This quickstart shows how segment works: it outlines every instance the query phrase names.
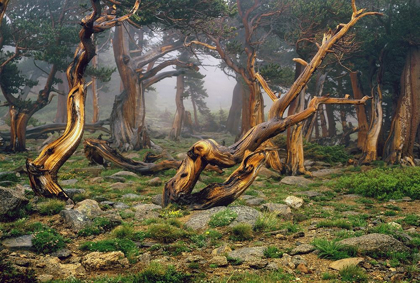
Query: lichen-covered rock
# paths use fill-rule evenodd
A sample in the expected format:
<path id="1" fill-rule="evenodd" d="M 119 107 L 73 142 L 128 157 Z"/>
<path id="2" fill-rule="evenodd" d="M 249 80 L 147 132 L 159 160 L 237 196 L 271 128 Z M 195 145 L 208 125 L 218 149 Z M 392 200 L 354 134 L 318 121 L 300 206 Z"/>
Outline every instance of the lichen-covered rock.
<path id="1" fill-rule="evenodd" d="M 117 268 L 122 268 L 130 266 L 128 260 L 121 251 L 115 251 L 113 252 L 109 252 L 105 253 L 101 252 L 93 252 L 88 254 L 82 258 L 82 264 L 86 269 L 91 270 L 107 270 Z"/>
<path id="2" fill-rule="evenodd" d="M 60 216 L 62 217 L 65 224 L 69 226 L 72 230 L 76 231 L 76 232 L 84 228 L 89 225 L 91 225 L 92 221 L 86 216 L 78 211 L 74 210 L 64 210 L 60 212 Z"/>
<path id="3" fill-rule="evenodd" d="M 294 208 L 296 209 L 301 207 L 303 205 L 304 201 L 303 199 L 298 197 L 292 196 L 288 196 L 285 200 L 285 202 L 289 207 Z"/>
<path id="4" fill-rule="evenodd" d="M 157 218 L 159 216 L 159 212 L 162 208 L 161 206 L 153 204 L 144 204 L 140 203 L 133 207 L 135 211 L 135 219 L 137 220 L 141 220 L 153 218 Z"/>
<path id="5" fill-rule="evenodd" d="M 77 204 L 74 209 L 75 210 L 90 218 L 93 218 L 98 216 L 101 215 L 102 211 L 97 201 L 89 199 L 86 199 L 81 202 L 77 203 Z"/>
<path id="6" fill-rule="evenodd" d="M 25 235 L 18 237 L 14 238 L 10 238 L 3 241 L 2 244 L 5 247 L 10 250 L 27 250 L 31 249 L 33 245 L 32 244 L 33 235 Z"/>
<path id="7" fill-rule="evenodd" d="M 303 177 L 299 176 L 285 176 L 280 182 L 280 183 L 290 185 L 302 187 L 306 187 L 310 184 L 314 183 L 313 181 Z"/>
<path id="8" fill-rule="evenodd" d="M 10 188 L 0 187 L 0 217 L 7 214 L 19 209 L 23 206 L 27 204 L 29 201 L 20 191 L 21 190 L 15 190 Z"/>
<path id="9" fill-rule="evenodd" d="M 337 243 L 344 245 L 353 247 L 358 249 L 359 252 L 401 252 L 410 250 L 403 243 L 388 235 L 376 233 L 365 235 L 358 237 L 348 238 L 340 241 Z"/>
<path id="10" fill-rule="evenodd" d="M 264 252 L 267 247 L 263 246 L 261 247 L 253 247 L 243 248 L 237 249 L 228 253 L 228 256 L 232 258 L 239 259 L 245 262 L 248 262 L 253 261 L 256 259 L 260 259 L 264 256 Z"/>

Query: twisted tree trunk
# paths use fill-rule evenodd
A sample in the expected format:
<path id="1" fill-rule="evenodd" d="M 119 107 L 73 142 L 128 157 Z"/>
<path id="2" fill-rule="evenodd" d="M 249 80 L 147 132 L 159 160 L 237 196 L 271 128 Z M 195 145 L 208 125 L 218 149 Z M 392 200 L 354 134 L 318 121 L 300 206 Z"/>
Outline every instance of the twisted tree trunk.
<path id="1" fill-rule="evenodd" d="M 185 108 L 183 103 L 184 83 L 184 77 L 185 76 L 181 75 L 177 77 L 176 96 L 175 100 L 176 104 L 176 113 L 173 122 L 172 128 L 169 134 L 170 139 L 175 141 L 179 140 L 179 138 L 185 114 Z"/>
<path id="2" fill-rule="evenodd" d="M 366 142 L 367 135 L 368 129 L 368 125 L 365 108 L 364 105 L 360 105 L 356 107 L 356 111 L 358 123 L 358 141 L 357 145 L 359 149 L 363 149 L 364 146 Z M 358 76 L 358 72 L 351 72 L 350 75 L 351 83 L 354 96 L 355 99 L 359 99 L 363 97 L 363 93 L 361 88 L 359 84 Z"/>
<path id="3" fill-rule="evenodd" d="M 237 82 L 234 88 L 232 97 L 232 101 L 227 120 L 227 126 L 226 124 L 227 129 L 231 134 L 235 136 L 239 134 L 239 130 L 241 113 L 242 99 L 247 96 L 242 93 L 246 91 L 243 86 L 243 85 L 240 81 L 237 80 Z"/>
<path id="4" fill-rule="evenodd" d="M 93 11 L 90 15 L 84 18 L 81 23 L 82 28 L 79 34 L 80 43 L 75 52 L 74 59 L 72 63 L 68 67 L 66 72 L 70 90 L 68 95 L 67 106 L 68 115 L 67 126 L 62 136 L 46 146 L 35 160 L 27 160 L 27 169 L 31 186 L 36 194 L 48 197 L 53 196 L 69 200 L 69 196 L 65 193 L 57 182 L 57 172 L 69 157 L 73 154 L 80 142 L 84 130 L 85 112 L 85 97 L 84 73 L 88 64 L 95 55 L 95 48 L 91 36 L 95 33 L 101 32 L 114 26 L 119 22 L 126 20 L 138 9 L 139 1 L 137 0 L 132 11 L 128 14 L 119 18 L 107 14 L 101 17 L 101 5 L 99 0 L 91 0 Z"/>

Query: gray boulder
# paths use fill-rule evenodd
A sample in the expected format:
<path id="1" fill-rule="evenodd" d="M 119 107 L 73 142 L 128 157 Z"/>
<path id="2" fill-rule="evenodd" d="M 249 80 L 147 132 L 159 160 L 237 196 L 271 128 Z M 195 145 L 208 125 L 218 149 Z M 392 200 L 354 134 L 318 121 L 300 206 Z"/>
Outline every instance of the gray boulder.
<path id="1" fill-rule="evenodd" d="M 2 243 L 3 246 L 10 250 L 27 250 L 31 249 L 33 245 L 32 244 L 33 235 L 25 235 L 20 237 L 5 239 Z"/>
<path id="2" fill-rule="evenodd" d="M 137 204 L 137 205 L 133 207 L 135 211 L 135 216 L 134 216 L 136 220 L 142 220 L 146 219 L 155 218 L 159 217 L 159 212 L 162 208 L 161 206 L 153 204 Z"/>
<path id="3" fill-rule="evenodd" d="M 88 217 L 93 218 L 98 216 L 102 214 L 102 211 L 97 201 L 89 199 L 86 199 L 81 202 L 77 203 L 76 207 L 75 205 L 75 210 Z"/>
<path id="4" fill-rule="evenodd" d="M 294 248 L 290 253 L 290 255 L 307 254 L 315 250 L 315 247 L 313 245 L 309 244 L 303 244 Z"/>
<path id="5" fill-rule="evenodd" d="M 264 252 L 267 247 L 263 246 L 259 247 L 253 247 L 243 248 L 237 249 L 228 253 L 228 256 L 232 258 L 239 259 L 245 262 L 251 262 L 257 260 L 255 259 L 260 259 L 264 256 Z"/>
<path id="6" fill-rule="evenodd" d="M 403 243 L 388 235 L 376 233 L 365 235 L 362 236 L 350 238 L 339 241 L 340 244 L 349 246 L 357 248 L 359 252 L 401 252 L 410 250 Z"/>
<path id="7" fill-rule="evenodd" d="M 30 201 L 24 197 L 22 193 L 16 190 L 9 188 L 0 187 L 0 217 L 7 214 L 8 213 L 16 210 L 25 205 Z"/>
<path id="8" fill-rule="evenodd" d="M 73 230 L 77 232 L 78 231 L 84 228 L 92 223 L 90 219 L 86 216 L 80 212 L 76 210 L 64 210 L 60 212 L 60 215 L 63 219 L 65 224 L 69 226 Z"/>
<path id="9" fill-rule="evenodd" d="M 312 180 L 299 176 L 286 176 L 279 182 L 283 184 L 296 186 L 303 187 L 308 187 L 309 184 L 313 184 L 314 183 Z"/>

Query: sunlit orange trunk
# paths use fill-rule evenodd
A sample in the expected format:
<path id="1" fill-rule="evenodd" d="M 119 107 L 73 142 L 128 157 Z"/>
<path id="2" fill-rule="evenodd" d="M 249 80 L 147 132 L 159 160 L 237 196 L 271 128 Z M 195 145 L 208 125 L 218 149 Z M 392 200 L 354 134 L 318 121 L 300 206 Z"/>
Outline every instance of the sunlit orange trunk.
<path id="1" fill-rule="evenodd" d="M 358 148 L 363 149 L 364 146 L 366 142 L 367 135 L 368 129 L 368 125 L 365 108 L 364 105 L 358 105 L 357 107 L 356 105 L 356 109 L 358 124 L 358 142 L 357 144 Z M 351 83 L 354 96 L 355 99 L 359 99 L 363 97 L 362 91 L 359 85 L 358 74 L 358 72 L 351 72 L 350 75 Z"/>
<path id="2" fill-rule="evenodd" d="M 398 102 L 397 108 L 392 121 L 390 133 L 386 142 L 384 152 L 384 160 L 392 164 L 400 163 L 415 166 L 413 152 L 414 143 L 419 125 L 420 121 L 419 109 L 420 105 L 420 51 L 418 47 L 411 47 L 407 54 L 406 61 L 401 78 L 401 93 Z"/>

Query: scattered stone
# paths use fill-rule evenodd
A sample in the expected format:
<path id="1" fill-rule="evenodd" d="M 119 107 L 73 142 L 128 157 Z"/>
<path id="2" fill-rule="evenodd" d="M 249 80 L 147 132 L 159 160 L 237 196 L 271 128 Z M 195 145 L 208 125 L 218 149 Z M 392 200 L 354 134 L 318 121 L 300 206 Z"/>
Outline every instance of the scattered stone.
<path id="1" fill-rule="evenodd" d="M 305 167 L 310 166 L 312 166 L 315 162 L 312 160 L 306 160 L 305 158 L 304 165 Z"/>
<path id="2" fill-rule="evenodd" d="M 254 196 L 250 195 L 244 195 L 240 196 L 240 199 L 243 200 L 249 200 L 255 198 Z"/>
<path id="3" fill-rule="evenodd" d="M 99 205 L 114 206 L 115 202 L 109 201 L 103 201 L 99 203 L 101 204 Z"/>
<path id="4" fill-rule="evenodd" d="M 329 169 L 323 169 L 315 171 L 312 172 L 312 176 L 317 177 L 324 177 L 333 174 L 337 174 L 341 173 L 341 169 L 339 168 L 333 168 Z"/>
<path id="5" fill-rule="evenodd" d="M 305 237 L 305 233 L 302 231 L 296 233 L 291 237 L 295 239 Z"/>
<path id="6" fill-rule="evenodd" d="M 78 181 L 78 179 L 70 179 L 61 181 L 60 180 L 60 184 L 66 186 L 71 185 L 75 185 Z"/>
<path id="7" fill-rule="evenodd" d="M 319 196 L 323 196 L 323 194 L 319 192 L 315 191 L 301 191 L 303 192 L 298 192 L 299 195 L 304 195 L 310 198 L 313 198 Z"/>
<path id="8" fill-rule="evenodd" d="M 82 229 L 91 224 L 92 223 L 90 219 L 86 216 L 80 212 L 76 210 L 64 210 L 60 212 L 60 215 L 63 219 L 65 224 L 69 226 L 73 230 L 77 232 Z"/>
<path id="9" fill-rule="evenodd" d="M 270 262 L 266 267 L 267 270 L 271 270 L 275 271 L 280 269 L 280 267 L 278 263 L 274 262 Z"/>
<path id="10" fill-rule="evenodd" d="M 204 257 L 200 255 L 191 255 L 187 257 L 185 261 L 188 263 L 194 262 L 198 262 L 204 260 Z"/>
<path id="11" fill-rule="evenodd" d="M 45 274 L 49 274 L 54 276 L 57 280 L 58 278 L 62 279 L 70 277 L 78 277 L 86 275 L 86 271 L 80 263 L 66 264 L 61 264 L 61 260 L 56 257 L 46 256 L 48 257 L 40 258 L 37 262 L 37 267 L 43 268 L 42 272 Z"/>
<path id="12" fill-rule="evenodd" d="M 398 223 L 394 222 L 389 222 L 387 225 L 397 230 L 401 230 L 402 229 L 402 225 Z"/>
<path id="13" fill-rule="evenodd" d="M 230 252 L 233 250 L 226 244 L 224 244 L 218 248 L 214 249 L 211 253 L 213 255 L 222 255 Z"/>
<path id="14" fill-rule="evenodd" d="M 53 280 L 54 276 L 49 274 L 41 274 L 37 276 L 37 280 L 40 282 L 48 282 L 52 280 Z"/>
<path id="15" fill-rule="evenodd" d="M 297 270 L 298 270 L 303 273 L 306 274 L 311 274 L 312 272 L 305 264 L 301 263 L 297 266 Z"/>
<path id="16" fill-rule="evenodd" d="M 67 258 L 71 256 L 72 252 L 68 249 L 64 248 L 65 249 L 62 249 L 58 251 L 51 253 L 51 256 L 56 257 L 57 257 L 62 260 Z"/>
<path id="17" fill-rule="evenodd" d="M 219 266 L 219 267 L 226 266 L 228 265 L 228 261 L 226 257 L 227 256 L 215 256 L 209 260 L 209 264 L 213 264 Z"/>
<path id="18" fill-rule="evenodd" d="M 301 176 L 287 176 L 282 179 L 281 179 L 280 183 L 288 185 L 290 185 L 302 187 L 308 187 L 308 185 L 314 183 L 312 180 L 305 178 Z"/>
<path id="19" fill-rule="evenodd" d="M 325 162 L 319 161 L 314 161 L 316 162 L 312 165 L 316 166 L 331 167 L 331 164 Z"/>
<path id="20" fill-rule="evenodd" d="M 89 182 L 94 183 L 99 183 L 104 181 L 105 180 L 101 177 L 95 177 L 89 180 L 91 181 Z"/>
<path id="21" fill-rule="evenodd" d="M 340 271 L 341 270 L 348 266 L 357 265 L 365 260 L 361 257 L 356 257 L 354 258 L 347 258 L 335 261 L 330 264 L 329 267 L 332 269 Z"/>
<path id="22" fill-rule="evenodd" d="M 139 256 L 138 257 L 138 261 L 142 263 L 144 265 L 149 265 L 152 257 L 151 254 L 151 252 L 147 252 L 145 253 L 144 253 Z"/>
<path id="23" fill-rule="evenodd" d="M 138 178 L 140 177 L 136 174 L 132 172 L 128 171 L 121 171 L 116 173 L 110 176 L 113 177 L 126 177 L 128 176 Z"/>
<path id="24" fill-rule="evenodd" d="M 361 196 L 357 194 L 346 194 L 341 197 L 346 198 L 350 198 L 354 199 L 361 198 Z"/>
<path id="25" fill-rule="evenodd" d="M 207 227 L 212 215 L 213 215 L 223 210 L 228 209 L 225 207 L 215 207 L 207 210 L 198 211 L 191 215 L 188 221 L 185 223 L 186 227 L 191 228 L 195 230 L 204 229 Z M 260 212 L 250 207 L 246 206 L 234 206 L 227 208 L 235 212 L 239 216 L 228 226 L 232 227 L 240 223 L 246 223 L 251 225 L 255 225 L 257 219 L 260 215 Z"/>
<path id="26" fill-rule="evenodd" d="M 292 217 L 292 212 L 289 206 L 288 206 L 284 204 L 274 203 L 266 203 L 261 206 L 261 210 L 275 213 L 286 220 L 290 220 Z"/>
<path id="27" fill-rule="evenodd" d="M 309 244 L 303 244 L 294 248 L 290 253 L 291 255 L 306 254 L 310 253 L 315 250 L 315 247 L 313 245 Z"/>
<path id="28" fill-rule="evenodd" d="M 262 167 L 257 175 L 263 177 L 267 179 L 280 179 L 280 175 L 277 173 L 265 167 Z"/>
<path id="29" fill-rule="evenodd" d="M 355 216 L 360 214 L 359 212 L 353 211 L 344 211 L 342 214 L 345 216 Z"/>
<path id="30" fill-rule="evenodd" d="M 307 265 L 307 262 L 299 255 L 295 255 L 297 256 L 293 256 L 292 259 L 291 259 L 295 266 L 299 266 L 297 265 L 301 264 Z"/>
<path id="31" fill-rule="evenodd" d="M 362 236 L 350 238 L 339 241 L 340 244 L 349 246 L 357 248 L 359 252 L 388 252 L 393 252 L 408 251 L 409 249 L 404 244 L 392 237 L 388 235 L 376 233 L 365 235 Z"/>
<path id="32" fill-rule="evenodd" d="M 109 181 L 113 181 L 123 183 L 127 182 L 126 181 L 126 179 L 124 177 L 120 176 L 116 176 L 110 175 L 112 176 L 106 176 L 105 179 Z"/>
<path id="33" fill-rule="evenodd" d="M 133 207 L 135 211 L 135 216 L 134 216 L 136 220 L 142 220 L 146 219 L 155 218 L 159 217 L 159 213 L 158 211 L 162 209 L 162 207 L 158 205 L 152 204 L 144 204 L 140 203 Z"/>
<path id="34" fill-rule="evenodd" d="M 81 202 L 77 203 L 74 209 L 75 210 L 79 212 L 88 217 L 93 218 L 98 216 L 101 215 L 102 211 L 97 201 L 89 199 L 86 199 Z"/>
<path id="35" fill-rule="evenodd" d="M 257 206 L 262 204 L 265 200 L 262 198 L 252 198 L 245 201 L 246 205 L 251 206 Z"/>
<path id="36" fill-rule="evenodd" d="M 133 152 L 130 153 L 124 156 L 127 158 L 131 159 L 135 158 L 139 158 L 139 155 L 137 153 Z"/>
<path id="37" fill-rule="evenodd" d="M 413 200 L 409 197 L 403 197 L 401 200 L 405 202 L 410 202 Z"/>
<path id="38" fill-rule="evenodd" d="M 302 198 L 300 198 L 293 196 L 288 196 L 285 200 L 285 202 L 289 207 L 294 208 L 296 209 L 301 207 L 303 205 L 304 201 Z"/>
<path id="39" fill-rule="evenodd" d="M 2 243 L 3 246 L 10 250 L 27 250 L 31 249 L 33 245 L 32 244 L 33 235 L 25 235 L 20 237 L 5 239 Z"/>
<path id="40" fill-rule="evenodd" d="M 84 194 L 85 192 L 85 190 L 83 189 L 76 189 L 73 188 L 69 189 L 64 189 L 65 193 L 71 198 L 72 198 L 76 195 L 80 194 Z"/>
<path id="41" fill-rule="evenodd" d="M 159 205 L 163 207 L 163 205 L 162 194 L 158 194 L 154 196 L 153 196 L 151 201 L 152 201 L 153 204 Z"/>
<path id="42" fill-rule="evenodd" d="M 262 269 L 266 267 L 268 265 L 268 261 L 265 259 L 257 259 L 251 262 L 249 262 L 249 266 L 252 268 L 258 269 Z"/>
<path id="43" fill-rule="evenodd" d="M 130 186 L 130 184 L 126 184 L 122 182 L 118 182 L 113 184 L 112 185 L 111 183 L 110 188 L 116 190 L 121 190 L 125 189 Z"/>
<path id="44" fill-rule="evenodd" d="M 128 193 L 130 194 L 126 194 L 121 197 L 124 199 L 136 199 L 140 197 L 140 195 L 132 193 Z"/>
<path id="45" fill-rule="evenodd" d="M 295 269 L 296 266 L 294 262 L 293 264 L 292 257 L 292 256 L 288 254 L 284 253 L 281 259 L 281 264 L 284 266 L 288 267 L 292 269 Z"/>
<path id="46" fill-rule="evenodd" d="M 228 256 L 232 258 L 239 259 L 245 262 L 250 262 L 254 261 L 259 258 L 260 260 L 264 255 L 264 250 L 268 247 L 263 246 L 261 247 L 250 247 L 237 249 L 228 253 Z"/>
<path id="47" fill-rule="evenodd" d="M 30 201 L 26 198 L 25 198 L 23 194 L 19 193 L 15 190 L 9 188 L 1 187 L 0 188 L 0 216 L 2 216 L 12 212 L 27 204 Z"/>
<path id="48" fill-rule="evenodd" d="M 147 183 L 148 185 L 153 186 L 158 186 L 162 185 L 162 180 L 158 177 L 157 177 L 150 179 Z"/>
<path id="49" fill-rule="evenodd" d="M 115 202 L 113 206 L 115 209 L 122 210 L 128 209 L 130 207 L 126 204 L 121 202 Z"/>
<path id="50" fill-rule="evenodd" d="M 119 267 L 125 268 L 129 266 L 128 260 L 121 251 L 115 251 L 113 252 L 106 252 L 108 253 L 100 252 L 93 252 L 86 255 L 82 258 L 82 263 L 85 268 L 89 270 L 104 270 L 113 269 Z"/>

